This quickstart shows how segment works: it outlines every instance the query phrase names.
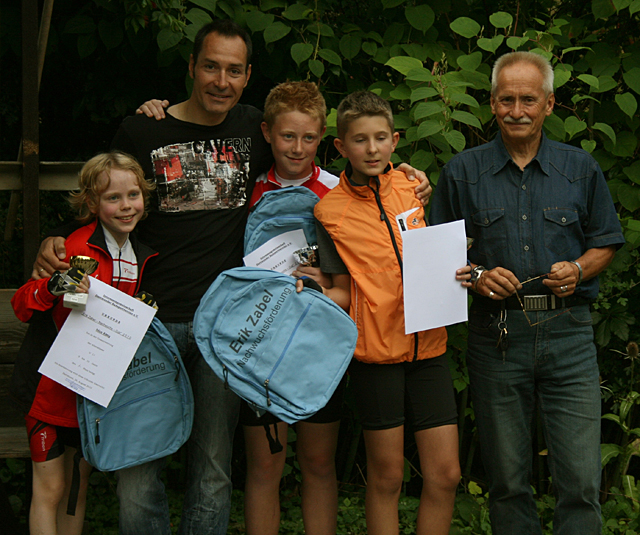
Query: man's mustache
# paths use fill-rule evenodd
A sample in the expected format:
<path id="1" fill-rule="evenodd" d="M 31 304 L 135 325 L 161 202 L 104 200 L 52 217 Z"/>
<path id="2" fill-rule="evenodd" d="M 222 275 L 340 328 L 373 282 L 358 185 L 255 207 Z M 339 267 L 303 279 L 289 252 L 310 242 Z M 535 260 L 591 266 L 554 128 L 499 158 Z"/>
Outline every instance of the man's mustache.
<path id="1" fill-rule="evenodd" d="M 512 124 L 531 124 L 532 120 L 527 117 L 524 117 L 517 119 L 514 118 L 509 116 L 505 116 L 503 120 L 505 123 Z"/>

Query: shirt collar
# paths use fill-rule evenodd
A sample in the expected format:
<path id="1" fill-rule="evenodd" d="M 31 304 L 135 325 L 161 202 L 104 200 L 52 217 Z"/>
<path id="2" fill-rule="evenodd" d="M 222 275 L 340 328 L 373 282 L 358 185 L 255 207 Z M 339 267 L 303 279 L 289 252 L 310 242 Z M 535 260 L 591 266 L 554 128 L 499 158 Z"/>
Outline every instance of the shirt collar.
<path id="1" fill-rule="evenodd" d="M 508 162 L 513 161 L 503 142 L 500 131 L 494 139 L 495 148 L 493 156 L 493 173 L 496 174 L 502 170 Z M 544 174 L 549 175 L 549 141 L 544 132 L 541 132 L 541 143 L 538 152 L 531 162 L 537 161 L 540 168 Z"/>

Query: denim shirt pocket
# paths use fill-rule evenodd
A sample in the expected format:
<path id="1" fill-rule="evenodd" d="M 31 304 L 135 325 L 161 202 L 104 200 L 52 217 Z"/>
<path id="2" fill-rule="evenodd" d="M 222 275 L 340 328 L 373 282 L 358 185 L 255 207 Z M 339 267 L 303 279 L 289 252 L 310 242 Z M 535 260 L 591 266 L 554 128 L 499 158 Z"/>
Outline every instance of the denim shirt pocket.
<path id="1" fill-rule="evenodd" d="M 507 247 L 507 234 L 505 212 L 504 208 L 491 208 L 481 210 L 472 215 L 473 222 L 478 234 L 476 237 L 477 242 L 474 247 L 477 245 L 478 252 L 486 258 L 490 259 Z"/>
<path id="2" fill-rule="evenodd" d="M 579 225 L 579 217 L 576 211 L 569 209 L 554 208 L 554 209 L 544 209 L 544 238 L 546 247 L 551 251 L 557 255 L 561 255 L 567 252 L 574 240 L 572 237 L 575 232 L 576 225 Z"/>

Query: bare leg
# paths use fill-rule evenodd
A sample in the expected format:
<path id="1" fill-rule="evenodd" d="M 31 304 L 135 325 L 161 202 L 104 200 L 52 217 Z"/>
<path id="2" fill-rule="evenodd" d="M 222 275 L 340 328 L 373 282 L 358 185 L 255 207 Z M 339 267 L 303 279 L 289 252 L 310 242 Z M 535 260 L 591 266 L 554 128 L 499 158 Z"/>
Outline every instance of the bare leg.
<path id="1" fill-rule="evenodd" d="M 416 535 L 447 535 L 450 529 L 455 497 L 456 489 L 461 477 L 458 454 L 458 430 L 456 425 L 447 425 L 420 431 L 414 434 L 418 448 L 423 478 L 423 485 L 418 513 Z"/>
<path id="2" fill-rule="evenodd" d="M 367 529 L 369 535 L 397 535 L 399 531 L 398 510 L 398 501 L 402 485 L 404 470 L 404 425 L 395 428 L 383 430 L 365 430 L 363 434 L 365 441 L 367 461 L 367 482 L 365 506 Z"/>
<path id="3" fill-rule="evenodd" d="M 58 533 L 61 535 L 81 535 L 84 523 L 86 504 L 86 498 L 89 476 L 92 469 L 90 465 L 83 459 L 80 460 L 80 485 L 76 507 L 75 516 L 67 515 L 67 508 L 69 495 L 71 488 L 73 469 L 73 460 L 76 450 L 73 448 L 67 447 L 64 454 L 65 484 L 64 495 L 59 504 L 57 517 Z"/>
<path id="4" fill-rule="evenodd" d="M 32 462 L 33 472 L 33 493 L 29 516 L 30 535 L 57 535 L 57 516 L 58 506 L 63 497 L 65 488 L 64 455 L 51 460 L 40 462 Z"/>
<path id="5" fill-rule="evenodd" d="M 279 500 L 280 482 L 286 458 L 286 450 L 287 424 L 283 422 L 278 422 L 278 435 L 284 447 L 282 452 L 271 454 L 263 426 L 244 426 L 247 461 L 247 472 L 245 490 L 245 527 L 247 535 L 278 535 L 280 520 L 280 504 Z"/>
<path id="6" fill-rule="evenodd" d="M 335 464 L 335 457 L 340 421 L 324 424 L 300 422 L 296 424 L 297 430 L 297 456 L 302 472 L 302 509 L 306 535 L 335 535 L 337 528 L 337 517 L 338 499 L 337 480 Z"/>

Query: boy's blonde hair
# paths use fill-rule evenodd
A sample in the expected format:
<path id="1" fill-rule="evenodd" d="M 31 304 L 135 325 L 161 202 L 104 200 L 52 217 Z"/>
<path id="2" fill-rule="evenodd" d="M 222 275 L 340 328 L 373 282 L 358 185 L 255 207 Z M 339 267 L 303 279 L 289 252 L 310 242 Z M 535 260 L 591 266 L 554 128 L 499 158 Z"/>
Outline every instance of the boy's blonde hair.
<path id="1" fill-rule="evenodd" d="M 297 82 L 284 82 L 274 87 L 269 93 L 265 102 L 264 120 L 270 130 L 273 126 L 277 116 L 283 113 L 294 111 L 298 111 L 321 121 L 321 130 L 324 130 L 326 123 L 326 103 L 316 84 L 304 81 Z"/>
<path id="2" fill-rule="evenodd" d="M 375 94 L 369 91 L 359 91 L 351 94 L 342 100 L 338 107 L 337 114 L 337 131 L 339 139 L 344 139 L 350 123 L 364 116 L 380 116 L 387 120 L 391 133 L 395 131 L 393 119 L 393 113 L 390 105 L 386 100 Z"/>
<path id="3" fill-rule="evenodd" d="M 117 150 L 98 154 L 85 163 L 79 174 L 79 191 L 72 192 L 69 198 L 70 205 L 79 212 L 77 218 L 83 225 L 91 222 L 96 216 L 95 212 L 98 208 L 101 194 L 109 187 L 109 181 L 105 184 L 100 184 L 100 175 L 105 171 L 108 177 L 112 169 L 131 172 L 136 176 L 145 205 L 145 211 L 143 218 L 147 215 L 148 203 L 151 191 L 155 189 L 155 183 L 148 182 L 144 177 L 144 171 L 135 158 L 123 152 Z"/>

